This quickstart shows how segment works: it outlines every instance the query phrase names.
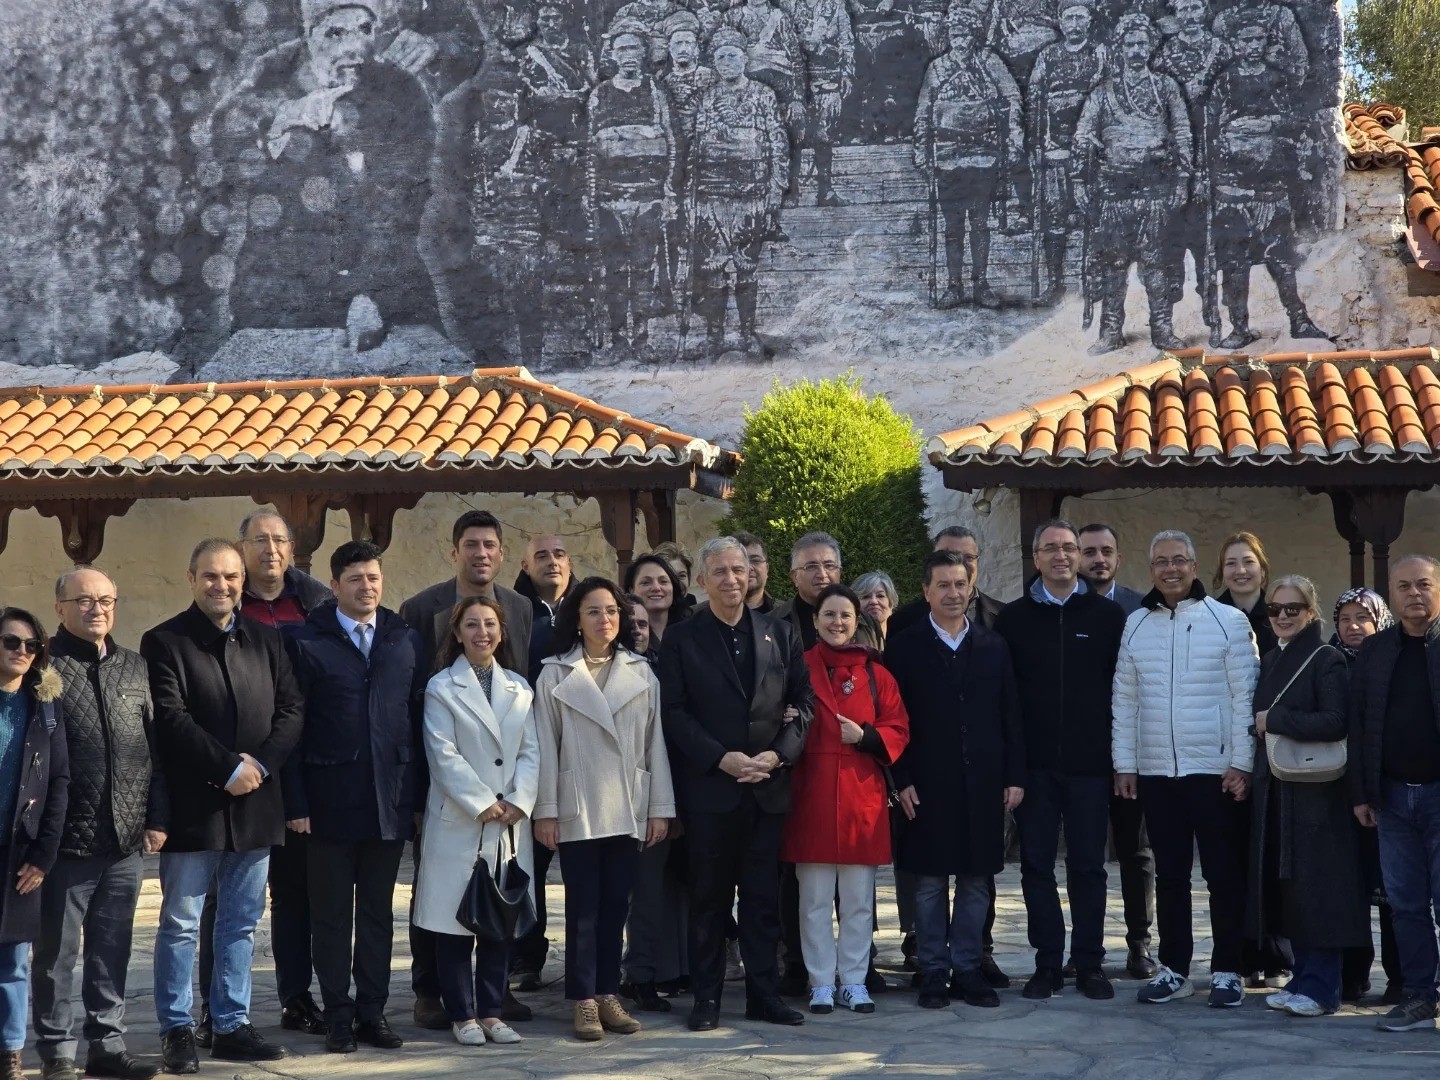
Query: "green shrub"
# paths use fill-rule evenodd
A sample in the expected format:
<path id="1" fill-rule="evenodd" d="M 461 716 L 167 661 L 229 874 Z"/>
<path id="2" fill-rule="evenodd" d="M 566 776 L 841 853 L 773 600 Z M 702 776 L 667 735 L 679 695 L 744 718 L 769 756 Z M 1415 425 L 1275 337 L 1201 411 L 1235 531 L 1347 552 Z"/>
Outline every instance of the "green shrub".
<path id="1" fill-rule="evenodd" d="M 770 591 L 783 598 L 794 594 L 788 575 L 790 546 L 805 533 L 817 529 L 832 534 L 842 546 L 845 582 L 876 568 L 891 574 L 902 597 L 918 594 L 921 563 L 929 549 L 921 484 L 920 435 L 908 416 L 897 413 L 883 396 L 866 396 L 853 372 L 835 379 L 781 386 L 778 379 L 757 410 L 746 409 L 740 448 L 746 460 L 735 482 L 730 511 L 721 527 L 752 532 L 763 540 L 771 558 Z"/>

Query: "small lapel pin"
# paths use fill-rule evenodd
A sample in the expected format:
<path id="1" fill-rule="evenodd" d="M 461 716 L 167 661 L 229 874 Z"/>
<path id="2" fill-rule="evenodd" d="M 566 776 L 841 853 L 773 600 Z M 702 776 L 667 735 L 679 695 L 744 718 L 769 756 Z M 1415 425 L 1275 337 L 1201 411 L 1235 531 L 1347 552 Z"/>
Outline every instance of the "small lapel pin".
<path id="1" fill-rule="evenodd" d="M 769 642 L 771 641 L 771 638 L 767 633 L 764 638 L 764 641 L 768 643 Z"/>

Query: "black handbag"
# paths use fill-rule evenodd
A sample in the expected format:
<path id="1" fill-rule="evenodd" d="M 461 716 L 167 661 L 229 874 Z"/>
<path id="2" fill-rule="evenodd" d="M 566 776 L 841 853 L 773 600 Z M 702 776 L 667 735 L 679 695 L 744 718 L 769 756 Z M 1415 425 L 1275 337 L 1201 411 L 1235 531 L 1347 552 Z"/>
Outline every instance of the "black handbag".
<path id="1" fill-rule="evenodd" d="M 497 841 L 493 873 L 485 855 L 478 853 L 469 882 L 456 913 L 456 920 L 474 935 L 481 943 L 500 944 L 514 941 L 528 933 L 536 924 L 535 908 L 530 891 L 531 878 L 518 862 L 513 824 L 507 830 L 510 852 L 509 858 L 502 861 L 501 844 Z"/>

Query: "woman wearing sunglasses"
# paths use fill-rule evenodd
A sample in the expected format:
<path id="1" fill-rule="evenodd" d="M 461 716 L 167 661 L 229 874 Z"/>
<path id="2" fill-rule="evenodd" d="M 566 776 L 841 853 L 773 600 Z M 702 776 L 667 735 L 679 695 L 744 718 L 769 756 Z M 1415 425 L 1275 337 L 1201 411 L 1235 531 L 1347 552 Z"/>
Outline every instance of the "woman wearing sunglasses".
<path id="1" fill-rule="evenodd" d="M 1315 586 L 1305 577 L 1289 576 L 1277 579 L 1265 608 L 1278 644 L 1263 657 L 1254 697 L 1254 733 L 1258 741 L 1252 778 L 1252 819 L 1247 920 L 1250 937 L 1293 957 L 1292 978 L 1284 989 L 1265 998 L 1267 1006 L 1303 1018 L 1333 1013 L 1340 1005 L 1343 949 L 1367 942 L 1369 917 L 1345 777 L 1324 781 L 1280 780 L 1271 773 L 1265 735 L 1282 735 L 1302 743 L 1331 743 L 1347 736 L 1347 675 L 1344 654 L 1324 643 Z"/>
<path id="2" fill-rule="evenodd" d="M 0 860 L 5 867 L 0 882 L 0 1032 L 4 1041 L 0 1067 L 0 1080 L 18 1080 L 24 1075 L 21 1064 L 29 1009 L 30 945 L 40 932 L 40 885 L 57 857 L 68 800 L 69 770 L 67 747 L 58 702 L 63 687 L 59 675 L 48 664 L 48 647 L 38 619 L 20 608 L 7 607 L 0 611 L 0 817 L 11 823 Z"/>

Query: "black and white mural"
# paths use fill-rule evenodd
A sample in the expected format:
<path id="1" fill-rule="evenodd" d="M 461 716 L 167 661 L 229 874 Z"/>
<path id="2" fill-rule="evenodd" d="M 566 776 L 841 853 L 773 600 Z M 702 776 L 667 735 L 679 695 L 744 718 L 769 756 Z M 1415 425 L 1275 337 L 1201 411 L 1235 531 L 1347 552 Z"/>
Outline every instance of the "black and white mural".
<path id="1" fill-rule="evenodd" d="M 845 323 L 857 289 L 884 287 L 887 320 L 918 327 L 915 350 L 949 323 L 1066 317 L 1097 353 L 1146 336 L 1158 347 L 1207 344 L 1176 335 L 1175 312 L 1193 304 L 1211 346 L 1239 349 L 1260 336 L 1248 313 L 1252 267 L 1269 274 L 1296 338 L 1323 338 L 1297 285 L 1297 240 L 1331 229 L 1342 150 L 1334 135 L 1340 81 L 1338 8 L 1329 0 L 439 0 L 0 0 L 0 361 L 94 363 L 140 349 L 165 349 L 191 374 L 234 363 L 240 375 L 260 374 L 270 349 L 283 375 L 322 338 L 394 366 L 451 367 L 442 357 L 525 363 L 541 370 L 592 363 L 672 363 L 713 356 L 783 357 L 795 337 Z"/>

